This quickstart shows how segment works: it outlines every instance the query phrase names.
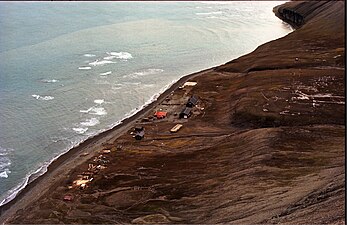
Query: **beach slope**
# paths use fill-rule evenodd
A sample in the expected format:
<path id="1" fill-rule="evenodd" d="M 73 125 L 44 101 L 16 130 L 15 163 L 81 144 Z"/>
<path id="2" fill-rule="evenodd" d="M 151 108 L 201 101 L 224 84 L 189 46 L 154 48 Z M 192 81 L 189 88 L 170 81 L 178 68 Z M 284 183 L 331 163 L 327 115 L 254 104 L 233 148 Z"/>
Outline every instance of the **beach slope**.
<path id="1" fill-rule="evenodd" d="M 12 203 L 3 209 L 0 222 L 41 224 L 74 223 L 233 223 L 241 224 L 278 223 L 308 224 L 315 223 L 345 224 L 344 204 L 345 197 L 345 70 L 344 1 L 319 2 L 315 1 L 301 2 L 286 3 L 273 9 L 277 16 L 298 29 L 288 35 L 260 46 L 253 52 L 220 66 L 183 78 L 155 102 L 119 127 L 90 140 L 59 161 L 56 166 L 25 191 Z M 178 119 L 179 114 L 191 95 L 198 96 L 198 102 L 192 109 L 190 117 L 186 119 Z M 145 127 L 145 137 L 139 141 L 135 140 L 132 133 L 135 126 Z M 167 111 L 167 117 L 163 119 L 153 119 L 153 113 L 158 110 Z M 169 132 L 178 122 L 184 126 L 175 133 Z M 188 80 L 196 82 L 195 86 L 179 87 Z"/>

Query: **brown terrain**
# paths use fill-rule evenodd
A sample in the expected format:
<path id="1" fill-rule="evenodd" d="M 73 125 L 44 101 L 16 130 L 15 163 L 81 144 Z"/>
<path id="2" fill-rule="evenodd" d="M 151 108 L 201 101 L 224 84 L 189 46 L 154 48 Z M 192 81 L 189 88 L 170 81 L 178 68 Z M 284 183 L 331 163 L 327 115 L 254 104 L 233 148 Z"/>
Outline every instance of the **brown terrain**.
<path id="1" fill-rule="evenodd" d="M 183 79 L 148 108 L 122 126 L 94 139 L 83 145 L 72 155 L 37 181 L 8 206 L 2 209 L 0 223 L 29 223 L 33 224 L 72 223 L 202 223 L 206 224 L 219 223 L 256 224 L 260 223 L 327 224 L 345 224 L 345 66 L 344 1 L 313 2 L 290 2 L 273 9 L 276 15 L 296 27 L 295 31 L 284 37 L 264 44 L 251 53 L 218 67 L 210 69 Z M 179 119 L 178 115 L 191 95 L 198 96 L 199 100 L 189 119 Z M 144 126 L 146 136 L 138 142 L 130 134 L 135 126 Z M 151 118 L 154 112 L 160 109 L 167 111 L 169 116 L 161 120 Z M 197 82 L 197 86 L 178 88 L 187 79 Z M 170 129 L 177 123 L 184 125 L 177 133 L 170 133 Z M 83 190 L 77 183 L 76 179 L 87 184 Z"/>

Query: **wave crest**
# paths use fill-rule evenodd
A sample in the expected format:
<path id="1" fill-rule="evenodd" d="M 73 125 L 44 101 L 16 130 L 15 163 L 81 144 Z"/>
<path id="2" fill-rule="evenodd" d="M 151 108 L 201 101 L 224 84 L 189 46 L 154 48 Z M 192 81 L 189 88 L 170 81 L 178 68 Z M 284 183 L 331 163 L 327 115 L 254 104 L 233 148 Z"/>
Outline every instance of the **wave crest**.
<path id="1" fill-rule="evenodd" d="M 83 128 L 80 127 L 76 128 L 72 128 L 77 134 L 81 134 L 85 133 L 88 129 L 89 128 Z"/>
<path id="2" fill-rule="evenodd" d="M 112 64 L 116 63 L 116 62 L 108 60 L 104 60 L 98 61 L 100 60 L 96 60 L 90 63 L 89 64 L 89 65 L 94 66 L 98 66 L 108 64 Z"/>
<path id="3" fill-rule="evenodd" d="M 119 59 L 128 60 L 126 59 L 131 59 L 134 57 L 128 52 L 106 52 L 106 54 L 111 55 L 108 57 L 113 57 Z M 105 56 L 104 60 L 106 58 Z"/>
<path id="4" fill-rule="evenodd" d="M 112 73 L 112 71 L 107 71 L 109 72 L 100 73 L 100 76 L 106 76 Z"/>
<path id="5" fill-rule="evenodd" d="M 11 166 L 11 161 L 8 156 L 7 158 L 8 153 L 13 149 L 7 149 L 0 147 L 0 178 L 8 178 L 9 175 L 8 174 L 12 172 L 9 169 L 10 164 Z"/>
<path id="6" fill-rule="evenodd" d="M 52 96 L 42 96 L 34 94 L 31 96 L 35 98 L 38 100 L 42 100 L 47 101 L 52 100 L 55 98 Z"/>
<path id="7" fill-rule="evenodd" d="M 88 119 L 83 122 L 79 123 L 83 126 L 87 126 L 89 127 L 94 126 L 100 123 L 100 121 L 96 118 L 90 118 L 92 119 Z"/>
<path id="8" fill-rule="evenodd" d="M 41 82 L 46 83 L 54 83 L 59 82 L 59 80 L 53 79 L 42 79 Z"/>
<path id="9" fill-rule="evenodd" d="M 80 67 L 77 69 L 82 70 L 90 70 L 92 68 L 88 66 L 84 67 Z"/>
<path id="10" fill-rule="evenodd" d="M 131 74 L 127 75 L 124 75 L 123 78 L 137 78 L 143 76 L 158 74 L 164 72 L 164 70 L 162 69 L 146 69 L 146 70 L 135 72 Z"/>

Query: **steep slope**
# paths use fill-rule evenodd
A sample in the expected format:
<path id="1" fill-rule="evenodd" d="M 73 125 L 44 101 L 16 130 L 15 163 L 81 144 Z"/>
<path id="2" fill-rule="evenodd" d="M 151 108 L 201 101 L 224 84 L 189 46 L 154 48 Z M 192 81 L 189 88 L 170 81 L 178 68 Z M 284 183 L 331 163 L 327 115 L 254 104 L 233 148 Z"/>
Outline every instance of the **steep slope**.
<path id="1" fill-rule="evenodd" d="M 194 95 L 199 96 L 199 105 L 190 119 L 181 121 L 185 125 L 177 134 L 167 132 L 178 121 L 169 119 L 149 122 L 137 120 L 137 125 L 145 126 L 146 134 L 144 141 L 134 141 L 128 131 L 118 138 L 110 140 L 84 163 L 69 171 L 67 177 L 56 180 L 24 207 L 14 205 L 17 212 L 5 220 L 10 223 L 238 223 L 286 223 L 301 224 L 344 223 L 345 171 L 345 85 L 344 2 L 290 2 L 275 8 L 275 14 L 282 18 L 283 11 L 292 10 L 304 17 L 297 30 L 283 38 L 264 44 L 251 53 L 218 67 L 191 78 L 197 85 L 190 89 L 178 89 L 157 106 L 165 107 L 172 101 Z M 92 182 L 83 190 L 67 188 L 79 175 L 88 170 L 88 166 L 98 160 L 97 154 L 103 149 L 110 149 L 110 153 L 103 157 L 107 160 L 106 167 L 94 174 Z M 75 198 L 71 201 L 62 201 L 67 192 Z"/>

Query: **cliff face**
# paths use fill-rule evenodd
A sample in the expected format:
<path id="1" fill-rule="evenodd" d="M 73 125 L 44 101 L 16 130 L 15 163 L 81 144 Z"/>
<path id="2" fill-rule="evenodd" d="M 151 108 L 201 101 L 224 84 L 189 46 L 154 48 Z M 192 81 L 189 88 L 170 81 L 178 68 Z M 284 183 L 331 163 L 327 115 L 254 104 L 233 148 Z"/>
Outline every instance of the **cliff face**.
<path id="1" fill-rule="evenodd" d="M 300 28 L 286 36 L 258 47 L 255 51 L 247 55 L 241 57 L 218 68 L 218 71 L 231 72 L 244 72 L 285 68 L 314 67 L 330 66 L 345 67 L 345 39 L 344 32 L 345 26 L 344 5 L 344 1 L 311 1 L 309 2 L 289 2 L 274 9 L 276 15 L 287 22 L 295 26 Z M 283 12 L 288 12 L 292 12 L 303 17 L 303 22 L 299 25 L 286 18 Z"/>
<path id="2" fill-rule="evenodd" d="M 344 168 L 345 142 L 345 93 L 344 2 L 313 2 L 290 2 L 275 8 L 276 15 L 291 18 L 290 11 L 300 14 L 302 18 L 298 29 L 287 36 L 260 46 L 253 52 L 193 78 L 198 84 L 190 89 L 176 90 L 167 102 L 160 103 L 159 107 L 188 95 L 199 96 L 199 107 L 178 133 L 171 135 L 168 131 L 175 123 L 169 120 L 137 123 L 146 127 L 146 138 L 138 143 L 127 133 L 104 146 L 112 150 L 107 157 L 107 168 L 94 175 L 92 183 L 84 190 L 67 189 L 68 185 L 88 168 L 93 160 L 73 169 L 65 179 L 58 180 L 30 205 L 19 210 L 7 222 L 16 223 L 228 223 L 286 223 L 301 224 L 344 223 L 345 172 Z M 62 199 L 68 193 L 75 197 L 72 201 L 67 202 Z M 297 16 L 294 22 L 301 18 Z"/>
<path id="3" fill-rule="evenodd" d="M 342 1 L 313 1 L 308 4 L 305 2 L 299 2 L 295 1 L 293 2 L 289 2 L 285 4 L 278 6 L 274 8 L 274 13 L 280 18 L 298 28 L 307 23 L 306 27 L 313 23 L 314 24 L 319 25 L 318 28 L 324 28 L 326 33 L 329 30 L 342 31 L 340 30 L 345 22 L 340 20 L 336 18 L 343 18 L 344 2 Z M 316 27 L 315 29 L 316 31 L 321 30 Z M 319 24 L 316 24 L 317 20 Z"/>

